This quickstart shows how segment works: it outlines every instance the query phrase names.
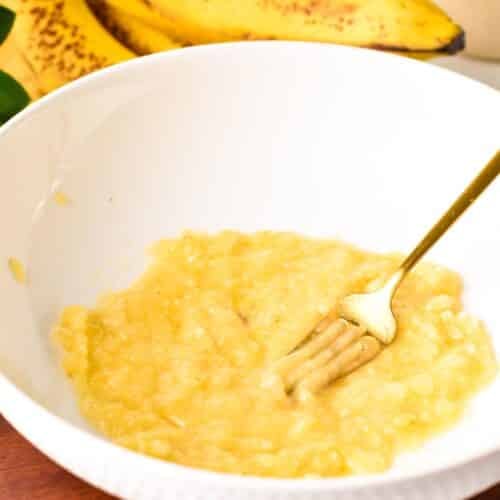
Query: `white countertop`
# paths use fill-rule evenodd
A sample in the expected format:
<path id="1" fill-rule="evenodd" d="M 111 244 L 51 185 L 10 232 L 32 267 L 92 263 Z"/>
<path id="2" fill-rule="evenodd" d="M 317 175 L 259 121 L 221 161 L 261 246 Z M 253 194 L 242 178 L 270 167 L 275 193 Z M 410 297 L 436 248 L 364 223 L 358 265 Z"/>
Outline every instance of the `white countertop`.
<path id="1" fill-rule="evenodd" d="M 460 56 L 446 57 L 438 58 L 432 61 L 433 64 L 450 69 L 463 74 L 467 76 L 478 80 L 500 90 L 500 61 L 492 61 L 473 59 L 467 56 L 461 55 Z"/>

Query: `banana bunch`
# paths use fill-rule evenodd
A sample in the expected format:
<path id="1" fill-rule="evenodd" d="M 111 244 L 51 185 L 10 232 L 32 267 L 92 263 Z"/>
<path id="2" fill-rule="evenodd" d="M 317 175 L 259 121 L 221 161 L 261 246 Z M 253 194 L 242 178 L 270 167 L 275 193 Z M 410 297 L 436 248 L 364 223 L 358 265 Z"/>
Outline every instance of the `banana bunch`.
<path id="1" fill-rule="evenodd" d="M 0 49 L 0 68 L 9 73 L 23 84 L 32 98 L 36 98 L 70 81 L 100 68 L 142 55 L 191 45 L 225 41 L 278 39 L 326 42 L 389 50 L 419 57 L 425 57 L 440 52 L 453 53 L 463 49 L 464 39 L 463 31 L 429 0 L 0 0 L 0 4 L 14 10 L 17 15 L 13 30 L 7 41 Z"/>

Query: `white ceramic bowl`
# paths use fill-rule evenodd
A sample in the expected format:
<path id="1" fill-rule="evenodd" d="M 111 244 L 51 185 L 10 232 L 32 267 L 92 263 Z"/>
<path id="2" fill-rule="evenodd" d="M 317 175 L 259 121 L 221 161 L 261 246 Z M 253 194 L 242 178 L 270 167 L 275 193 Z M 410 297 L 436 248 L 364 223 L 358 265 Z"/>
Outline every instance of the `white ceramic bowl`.
<path id="1" fill-rule="evenodd" d="M 274 480 L 222 475 L 169 464 L 121 449 L 93 433 L 79 417 L 71 390 L 61 372 L 49 340 L 49 329 L 64 304 L 91 303 L 102 289 L 126 285 L 144 266 L 143 253 L 149 243 L 187 228 L 214 231 L 222 228 L 291 230 L 312 235 L 339 237 L 376 250 L 407 250 L 500 145 L 500 95 L 487 87 L 430 65 L 369 51 L 323 45 L 273 42 L 199 47 L 157 55 L 120 65 L 85 78 L 36 103 L 0 130 L 0 262 L 1 333 L 0 338 L 0 409 L 8 420 L 41 450 L 75 474 L 125 499 L 208 499 L 212 500 L 443 499 L 463 498 L 500 480 L 500 383 L 496 382 L 475 399 L 461 425 L 420 449 L 401 457 L 390 471 L 379 476 L 316 480 Z M 466 305 L 486 321 L 500 351 L 500 318 L 498 314 L 500 235 L 500 183 L 496 183 L 435 250 L 432 258 L 460 270 L 466 278 Z M 12 280 L 4 263 L 13 255 L 28 265 L 29 284 L 23 287 Z M 51 192 L 61 188 L 72 200 L 71 206 L 60 207 L 51 200 Z"/>

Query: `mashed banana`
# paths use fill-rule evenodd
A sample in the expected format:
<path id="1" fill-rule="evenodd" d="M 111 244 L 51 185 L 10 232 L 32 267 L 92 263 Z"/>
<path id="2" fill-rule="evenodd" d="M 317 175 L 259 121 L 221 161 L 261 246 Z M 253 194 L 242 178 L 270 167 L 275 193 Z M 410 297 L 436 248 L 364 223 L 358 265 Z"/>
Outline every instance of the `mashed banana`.
<path id="1" fill-rule="evenodd" d="M 187 233 L 179 239 L 161 241 L 153 247 L 153 261 L 142 278 L 127 290 L 104 295 L 93 309 L 76 306 L 65 308 L 54 335 L 61 348 L 65 371 L 73 380 L 83 414 L 97 429 L 117 443 L 140 452 L 185 465 L 235 473 L 282 477 L 331 476 L 384 471 L 400 451 L 409 449 L 454 423 L 463 411 L 468 399 L 496 375 L 496 365 L 491 342 L 481 323 L 461 311 L 461 281 L 458 275 L 431 263 L 420 263 L 403 283 L 393 302 L 399 329 L 396 340 L 371 363 L 339 381 L 306 404 L 296 403 L 276 389 L 260 387 L 262 369 L 292 349 L 345 294 L 376 288 L 398 265 L 401 256 L 368 253 L 336 241 L 309 240 L 292 234 L 264 232 L 253 235 L 225 232 L 214 236 Z"/>

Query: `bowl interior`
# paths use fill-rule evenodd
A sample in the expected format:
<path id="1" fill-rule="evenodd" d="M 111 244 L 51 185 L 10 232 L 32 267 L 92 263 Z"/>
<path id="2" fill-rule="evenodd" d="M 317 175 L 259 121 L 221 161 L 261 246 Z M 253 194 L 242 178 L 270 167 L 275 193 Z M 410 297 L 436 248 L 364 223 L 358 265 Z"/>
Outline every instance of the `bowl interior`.
<path id="1" fill-rule="evenodd" d="M 294 231 L 314 236 L 340 238 L 370 249 L 408 251 L 498 147 L 500 97 L 492 90 L 447 72 L 426 65 L 365 51 L 305 44 L 232 44 L 213 48 L 198 48 L 149 58 L 96 75 L 48 98 L 0 132 L 2 179 L 0 190 L 1 259 L 16 255 L 28 266 L 29 284 L 24 288 L 12 281 L 3 263 L 0 269 L 0 295 L 4 318 L 0 335 L 0 367 L 7 378 L 48 409 L 80 427 L 87 427 L 78 414 L 71 390 L 60 369 L 48 333 L 63 306 L 78 303 L 90 305 L 101 291 L 125 286 L 143 270 L 145 250 L 152 242 L 188 229 L 211 231 L 230 228 L 246 231 L 265 229 Z M 462 272 L 465 279 L 467 308 L 485 320 L 500 354 L 500 320 L 498 314 L 498 256 L 500 252 L 500 185 L 496 183 L 436 248 L 430 258 Z M 500 441 L 500 383 L 496 381 L 475 399 L 461 425 L 415 452 L 401 457 L 390 474 L 442 465 L 479 452 Z M 67 207 L 53 202 L 52 193 L 61 189 L 72 201 Z"/>

